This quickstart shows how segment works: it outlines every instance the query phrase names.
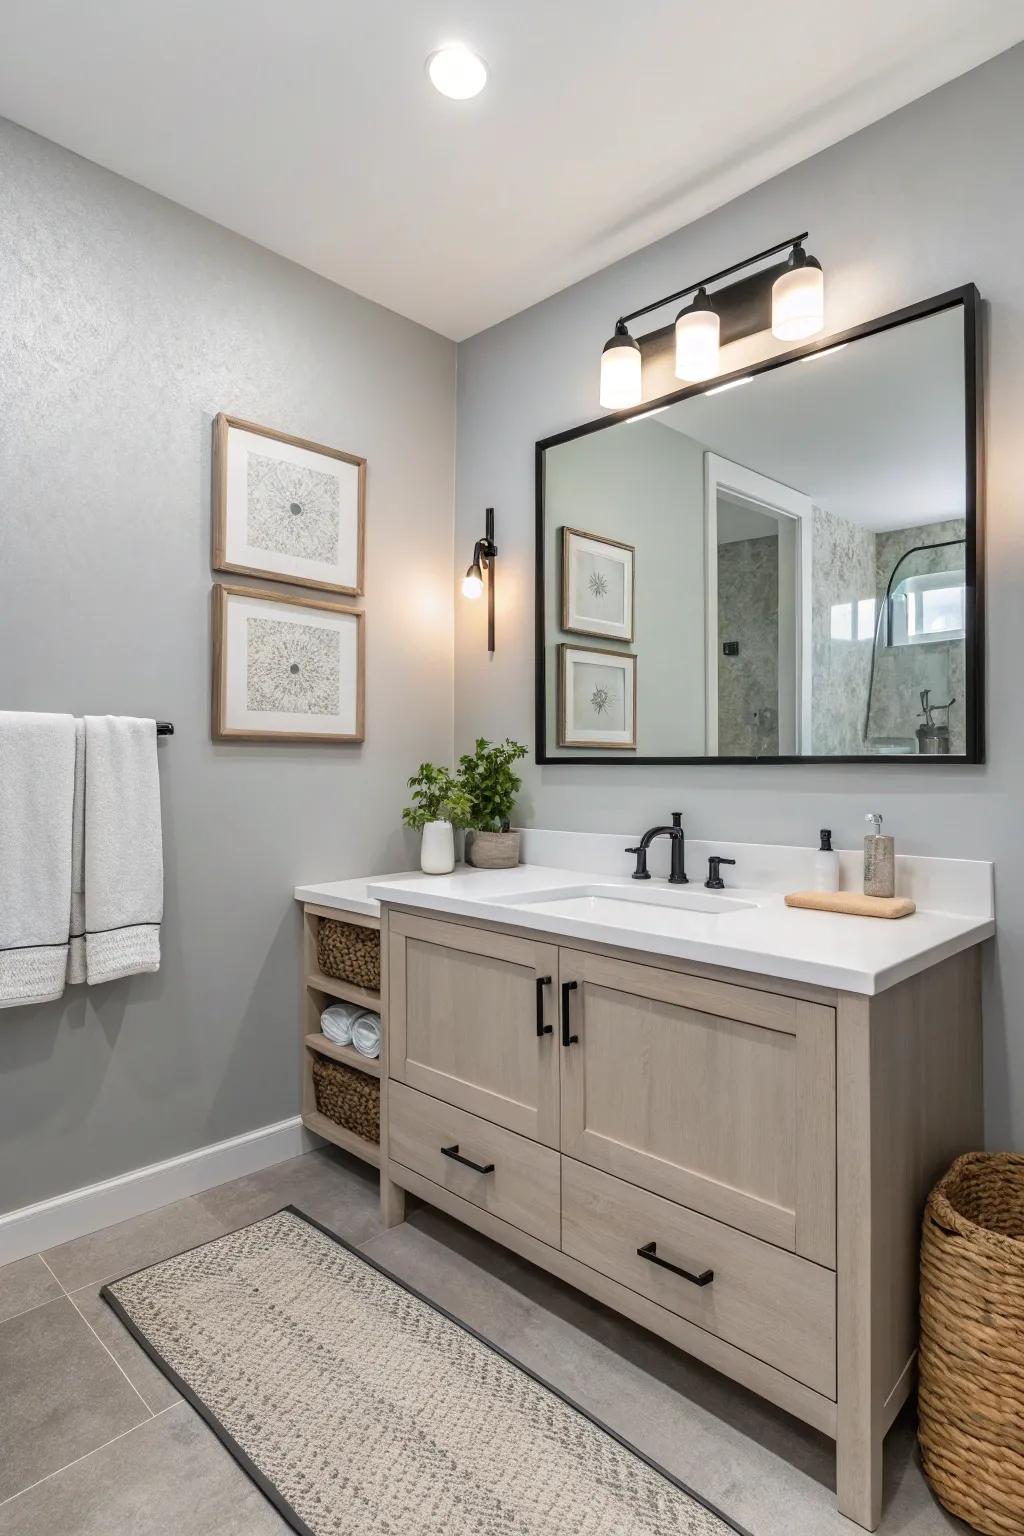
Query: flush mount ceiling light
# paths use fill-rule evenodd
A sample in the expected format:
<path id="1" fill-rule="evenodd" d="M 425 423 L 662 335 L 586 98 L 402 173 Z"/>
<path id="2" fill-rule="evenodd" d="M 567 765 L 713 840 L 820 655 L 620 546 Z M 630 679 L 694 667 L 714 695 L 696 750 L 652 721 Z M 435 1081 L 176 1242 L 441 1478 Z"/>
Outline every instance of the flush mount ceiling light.
<path id="1" fill-rule="evenodd" d="M 769 328 L 776 337 L 787 340 L 804 340 L 824 329 L 824 290 L 821 264 L 804 250 L 806 231 L 620 317 L 601 357 L 599 403 L 608 410 L 628 410 L 642 403 L 643 348 L 660 358 L 669 345 L 674 345 L 674 375 L 685 383 L 698 383 L 714 377 L 720 369 L 719 347 Z M 636 339 L 629 332 L 630 322 L 687 297 L 691 301 L 678 314 L 674 324 Z M 708 287 L 789 250 L 788 259 L 754 271 L 709 294 Z"/>
<path id="2" fill-rule="evenodd" d="M 426 69 L 431 82 L 440 93 L 452 99 L 463 100 L 475 97 L 486 85 L 488 74 L 487 67 L 482 59 L 463 43 L 452 43 L 435 50 L 426 60 Z"/>

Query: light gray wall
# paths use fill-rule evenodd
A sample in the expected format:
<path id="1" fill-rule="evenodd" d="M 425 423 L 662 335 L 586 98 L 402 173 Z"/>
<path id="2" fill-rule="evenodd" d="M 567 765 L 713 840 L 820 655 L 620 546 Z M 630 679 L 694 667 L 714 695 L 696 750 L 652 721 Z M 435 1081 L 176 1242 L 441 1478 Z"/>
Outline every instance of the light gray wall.
<path id="1" fill-rule="evenodd" d="M 0 1210 L 18 1206 L 293 1115 L 297 1107 L 298 915 L 289 893 L 296 882 L 405 867 L 411 855 L 399 828 L 407 774 L 425 756 L 449 762 L 452 742 L 451 605 L 454 346 L 442 339 L 10 124 L 0 126 L 0 708 L 164 716 L 177 728 L 160 749 L 166 863 L 164 962 L 159 974 L 69 993 L 61 1005 L 0 1012 Z M 367 456 L 367 741 L 359 747 L 211 743 L 209 730 L 210 426 L 220 409 Z"/>
<path id="2" fill-rule="evenodd" d="M 1019 657 L 1024 649 L 1024 514 L 1020 498 L 1024 475 L 1024 200 L 1018 195 L 1024 152 L 1024 47 L 1017 48 L 681 231 L 460 346 L 456 550 L 464 567 L 488 503 L 496 506 L 500 593 L 496 656 L 488 660 L 478 605 L 458 604 L 456 612 L 456 742 L 464 748 L 476 733 L 533 741 L 533 441 L 597 416 L 598 358 L 618 314 L 805 227 L 826 272 L 829 325 L 836 330 L 974 279 L 988 302 L 988 765 L 971 768 L 906 764 L 648 768 L 526 765 L 520 815 L 539 826 L 636 832 L 680 808 L 693 835 L 812 844 L 821 825 L 835 828 L 837 846 L 853 846 L 863 834 L 863 813 L 879 808 L 904 851 L 995 859 L 1000 937 L 987 955 L 985 996 L 988 1135 L 992 1143 L 1024 1148 L 1024 710 L 1020 709 Z"/>
<path id="3" fill-rule="evenodd" d="M 546 451 L 547 738 L 550 751 L 570 758 L 594 755 L 583 749 L 557 748 L 558 647 L 560 642 L 617 650 L 637 656 L 637 751 L 640 756 L 704 752 L 705 728 L 703 446 L 653 420 L 636 423 L 570 441 Z M 561 529 L 566 526 L 633 545 L 635 552 L 634 644 L 569 634 L 561 629 Z"/>

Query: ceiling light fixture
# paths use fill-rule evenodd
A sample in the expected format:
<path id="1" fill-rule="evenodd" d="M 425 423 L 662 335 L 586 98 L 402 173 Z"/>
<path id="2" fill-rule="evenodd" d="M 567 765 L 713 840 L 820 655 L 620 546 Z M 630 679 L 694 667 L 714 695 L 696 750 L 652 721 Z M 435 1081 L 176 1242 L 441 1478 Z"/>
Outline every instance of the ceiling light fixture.
<path id="1" fill-rule="evenodd" d="M 656 355 L 660 372 L 665 349 L 674 341 L 674 372 L 685 383 L 698 383 L 715 376 L 720 367 L 720 347 L 765 330 L 785 340 L 802 340 L 824 329 L 824 288 L 821 264 L 804 250 L 806 231 L 619 317 L 614 334 L 602 350 L 599 403 L 608 410 L 627 410 L 641 404 L 643 397 L 643 361 L 645 353 Z M 668 326 L 636 339 L 629 332 L 629 323 L 686 297 L 692 301 L 677 314 L 674 331 Z M 709 295 L 708 287 L 789 250 L 788 258 L 740 277 Z"/>
<path id="2" fill-rule="evenodd" d="M 451 43 L 443 46 L 433 52 L 426 61 L 426 69 L 431 82 L 440 93 L 452 99 L 461 100 L 469 99 L 479 94 L 486 84 L 488 76 L 487 66 L 482 59 L 463 43 Z"/>

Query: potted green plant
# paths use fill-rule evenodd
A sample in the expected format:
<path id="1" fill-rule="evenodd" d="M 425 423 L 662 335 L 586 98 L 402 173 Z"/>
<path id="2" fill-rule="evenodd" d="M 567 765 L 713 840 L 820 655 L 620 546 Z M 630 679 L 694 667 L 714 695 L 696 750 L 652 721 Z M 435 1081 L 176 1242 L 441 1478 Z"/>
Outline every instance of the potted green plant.
<path id="1" fill-rule="evenodd" d="M 408 787 L 413 790 L 412 803 L 403 810 L 403 820 L 407 826 L 421 832 L 421 869 L 428 874 L 450 874 L 454 867 L 454 826 L 464 827 L 469 824 L 470 804 L 468 796 L 457 777 L 449 769 L 428 763 L 421 764 L 416 774 L 408 779 Z"/>
<path id="2" fill-rule="evenodd" d="M 466 852 L 467 862 L 479 868 L 509 868 L 519 863 L 519 831 L 510 831 L 510 818 L 522 781 L 512 766 L 526 755 L 526 747 L 509 739 L 493 744 L 479 737 L 473 754 L 465 754 L 460 758 L 458 780 L 468 799 L 469 813 Z"/>

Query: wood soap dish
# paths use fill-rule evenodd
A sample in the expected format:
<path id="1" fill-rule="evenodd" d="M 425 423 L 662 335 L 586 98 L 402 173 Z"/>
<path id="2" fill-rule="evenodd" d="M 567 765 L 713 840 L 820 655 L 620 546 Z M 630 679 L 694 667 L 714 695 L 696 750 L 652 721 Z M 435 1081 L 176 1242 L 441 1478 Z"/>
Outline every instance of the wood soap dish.
<path id="1" fill-rule="evenodd" d="M 917 905 L 908 898 L 871 896 L 857 892 L 828 892 L 811 890 L 787 894 L 785 900 L 786 906 L 886 919 L 897 919 L 913 914 Z"/>

